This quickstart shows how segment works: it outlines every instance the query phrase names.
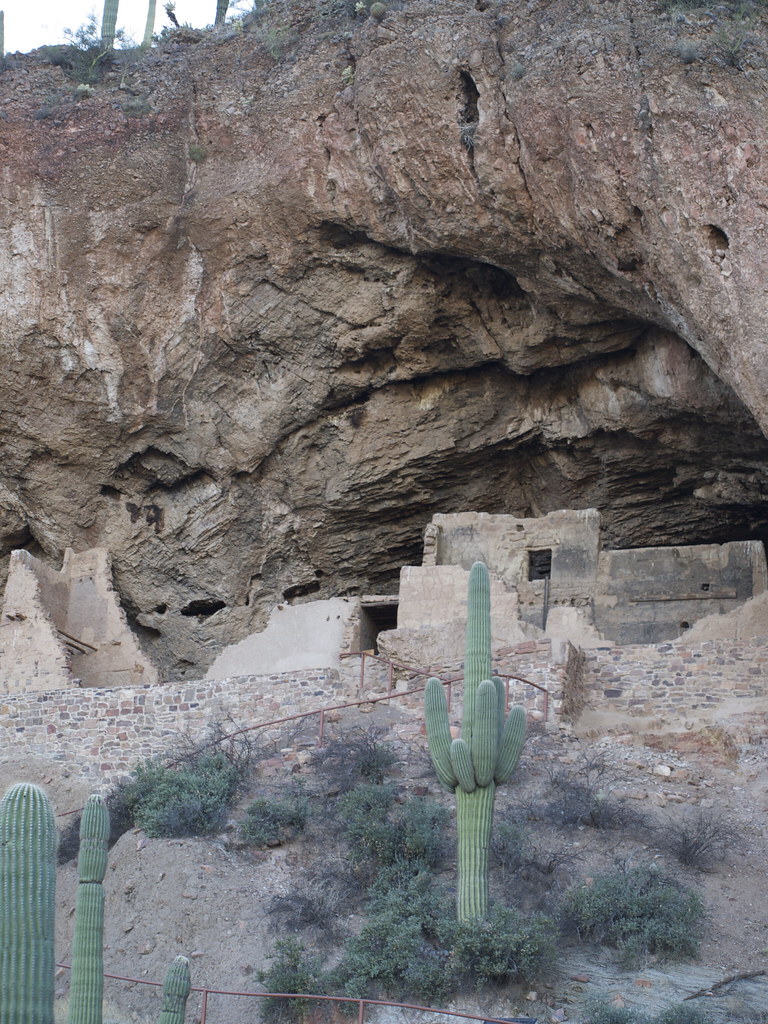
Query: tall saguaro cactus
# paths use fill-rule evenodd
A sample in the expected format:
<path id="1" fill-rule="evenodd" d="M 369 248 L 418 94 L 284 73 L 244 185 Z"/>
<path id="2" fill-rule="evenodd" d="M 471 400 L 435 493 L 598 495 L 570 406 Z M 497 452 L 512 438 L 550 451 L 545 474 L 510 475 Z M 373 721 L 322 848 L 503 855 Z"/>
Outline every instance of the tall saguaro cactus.
<path id="1" fill-rule="evenodd" d="M 25 783 L 11 787 L 0 802 L 0 1024 L 53 1024 L 54 974 L 55 854 L 56 832 L 52 809 L 47 797 L 37 786 Z"/>
<path id="2" fill-rule="evenodd" d="M 184 1024 L 187 999 L 191 990 L 191 983 L 189 965 L 189 960 L 183 956 L 178 956 L 171 965 L 167 973 L 163 988 L 163 1000 L 158 1024 Z"/>
<path id="3" fill-rule="evenodd" d="M 156 8 L 157 0 L 148 0 L 148 9 L 147 16 L 142 44 L 143 49 L 151 46 L 156 16 Z"/>
<path id="4" fill-rule="evenodd" d="M 103 798 L 92 794 L 84 807 L 80 827 L 80 843 L 78 861 L 79 883 L 77 892 L 68 1024 L 102 1024 L 103 1002 L 103 948 L 104 898 L 103 881 L 108 860 L 109 814 Z"/>
<path id="5" fill-rule="evenodd" d="M 456 794 L 458 847 L 458 875 L 457 916 L 459 920 L 478 920 L 486 917 L 488 901 L 488 860 L 496 787 L 508 781 L 516 768 L 525 741 L 525 710 L 520 706 L 513 707 L 505 719 L 505 694 L 502 680 L 491 676 L 490 580 L 486 565 L 477 561 L 470 570 L 464 677 L 464 701 L 461 738 L 451 739 L 446 697 L 440 680 L 431 677 L 426 687 L 425 712 L 428 746 L 440 784 Z"/>
<path id="6" fill-rule="evenodd" d="M 101 44 L 104 49 L 111 50 L 113 46 L 115 37 L 119 0 L 104 0 L 104 5 L 101 26 Z"/>
<path id="7" fill-rule="evenodd" d="M 217 0 L 216 6 L 215 27 L 224 24 L 229 5 L 229 0 Z"/>

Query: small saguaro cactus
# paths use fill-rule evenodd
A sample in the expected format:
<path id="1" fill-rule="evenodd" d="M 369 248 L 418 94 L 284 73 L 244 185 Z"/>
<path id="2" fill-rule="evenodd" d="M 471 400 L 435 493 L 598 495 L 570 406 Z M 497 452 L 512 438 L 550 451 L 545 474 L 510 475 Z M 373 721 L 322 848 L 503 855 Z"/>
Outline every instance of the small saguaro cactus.
<path id="1" fill-rule="evenodd" d="M 113 46 L 115 37 L 119 0 L 104 0 L 104 5 L 101 26 L 101 44 L 103 49 L 107 50 L 111 50 Z"/>
<path id="2" fill-rule="evenodd" d="M 10 788 L 0 802 L 0 1024 L 54 1024 L 54 939 L 56 830 L 50 802 L 42 790 L 32 784 L 22 783 Z"/>
<path id="3" fill-rule="evenodd" d="M 183 956 L 177 956 L 168 970 L 163 987 L 163 1000 L 158 1024 L 184 1024 L 187 999 L 191 990 L 191 983 L 189 965 L 189 960 Z"/>
<path id="4" fill-rule="evenodd" d="M 452 739 L 444 689 L 439 679 L 430 678 L 425 691 L 425 713 L 428 747 L 440 783 L 456 795 L 458 860 L 457 916 L 459 920 L 480 920 L 486 916 L 488 899 L 488 860 L 496 787 L 510 779 L 518 763 L 525 739 L 525 710 L 520 706 L 513 707 L 505 719 L 505 692 L 502 680 L 491 676 L 490 582 L 487 567 L 477 561 L 470 570 L 464 675 L 464 700 L 461 738 Z"/>
<path id="5" fill-rule="evenodd" d="M 103 881 L 108 860 L 109 814 L 103 798 L 92 794 L 86 803 L 81 818 L 78 862 L 79 882 L 77 893 L 69 1008 L 67 1024 L 102 1024 L 103 986 L 103 948 L 104 898 Z"/>

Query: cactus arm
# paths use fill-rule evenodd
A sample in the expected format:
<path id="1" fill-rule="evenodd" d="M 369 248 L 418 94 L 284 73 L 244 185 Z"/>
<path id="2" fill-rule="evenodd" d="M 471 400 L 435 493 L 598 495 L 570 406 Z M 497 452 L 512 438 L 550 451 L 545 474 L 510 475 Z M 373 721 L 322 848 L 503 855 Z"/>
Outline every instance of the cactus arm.
<path id="1" fill-rule="evenodd" d="M 525 709 L 521 706 L 516 704 L 510 711 L 499 748 L 495 772 L 495 781 L 500 784 L 508 781 L 515 769 L 519 761 L 525 740 L 526 722 Z"/>
<path id="2" fill-rule="evenodd" d="M 183 956 L 178 956 L 171 965 L 167 973 L 163 987 L 163 999 L 158 1024 L 184 1024 L 187 999 L 191 990 L 191 983 L 189 965 L 189 960 Z"/>
<path id="3" fill-rule="evenodd" d="M 472 748 L 476 694 L 480 682 L 491 678 L 490 578 L 486 566 L 480 562 L 475 562 L 470 570 L 467 605 L 466 647 L 464 671 L 464 707 L 462 725 L 462 736 Z"/>
<path id="4" fill-rule="evenodd" d="M 457 778 L 459 787 L 466 793 L 471 793 L 476 787 L 476 782 L 470 749 L 463 739 L 454 739 L 451 745 L 450 752 L 451 763 Z"/>
<path id="5" fill-rule="evenodd" d="M 78 864 L 79 882 L 77 896 L 72 958 L 72 970 L 67 1024 L 102 1024 L 104 892 L 102 883 L 106 870 L 108 856 L 109 816 L 105 801 L 99 795 L 92 795 L 86 803 L 81 820 Z"/>
<path id="6" fill-rule="evenodd" d="M 11 787 L 0 802 L 0 1021 L 4 1024 L 53 1024 L 54 977 L 55 850 L 56 833 L 52 809 L 46 795 L 36 786 L 24 783 Z"/>
<path id="7" fill-rule="evenodd" d="M 425 718 L 428 746 L 433 765 L 441 785 L 452 792 L 459 782 L 451 764 L 450 753 L 451 739 L 447 703 L 441 681 L 435 678 L 429 678 L 425 693 Z"/>
<path id="8" fill-rule="evenodd" d="M 119 0 L 104 0 L 104 4 L 101 27 L 101 40 L 102 48 L 108 50 L 112 50 L 115 36 Z"/>
<path id="9" fill-rule="evenodd" d="M 472 749 L 472 760 L 474 767 L 475 780 L 478 786 L 487 786 L 493 779 L 496 765 L 498 742 L 498 698 L 496 686 L 489 679 L 481 683 L 478 689 L 476 701 Z"/>

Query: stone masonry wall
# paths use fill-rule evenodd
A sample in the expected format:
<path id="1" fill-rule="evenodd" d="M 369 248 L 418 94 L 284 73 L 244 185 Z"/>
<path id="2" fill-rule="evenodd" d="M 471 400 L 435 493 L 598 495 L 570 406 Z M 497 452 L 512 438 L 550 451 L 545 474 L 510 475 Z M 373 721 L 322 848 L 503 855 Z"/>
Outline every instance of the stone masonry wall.
<path id="1" fill-rule="evenodd" d="M 655 731 L 678 731 L 706 721 L 714 725 L 726 718 L 754 711 L 760 716 L 768 711 L 768 641 L 711 640 L 694 644 L 681 642 L 652 645 L 616 646 L 585 651 L 585 707 L 579 722 L 580 728 L 614 726 L 638 730 L 649 728 Z"/>
<path id="2" fill-rule="evenodd" d="M 217 681 L 202 680 L 142 687 L 106 689 L 74 689 L 0 696 L 0 749 L 4 757 L 40 755 L 65 764 L 72 773 L 109 783 L 126 774 L 138 760 L 164 753 L 181 733 L 201 738 L 210 723 L 231 718 L 236 728 L 268 721 L 343 702 L 337 673 L 327 670 L 275 675 L 239 677 Z M 308 720 L 307 731 L 317 730 L 317 718 Z"/>
<path id="3" fill-rule="evenodd" d="M 180 733 L 202 738 L 209 723 L 230 719 L 240 728 L 352 701 L 369 701 L 386 693 L 386 677 L 379 662 L 370 661 L 363 688 L 359 684 L 359 659 L 344 659 L 344 681 L 331 669 L 115 689 L 70 688 L 47 692 L 0 695 L 0 749 L 4 758 L 38 755 L 66 765 L 70 772 L 92 781 L 111 783 L 127 773 L 141 759 L 166 752 Z M 517 674 L 548 689 L 548 725 L 561 724 L 582 707 L 576 726 L 580 733 L 611 730 L 680 731 L 692 724 L 720 724 L 727 720 L 747 721 L 754 735 L 768 734 L 768 642 L 717 641 L 603 648 L 583 652 L 571 645 L 540 640 L 522 643 L 496 652 L 493 665 L 500 674 Z M 423 686 L 426 678 L 399 671 L 395 674 L 393 698 L 398 707 L 420 714 L 423 698 L 420 692 L 404 698 L 397 693 Z M 544 719 L 543 691 L 512 680 L 509 703 L 523 703 L 533 720 Z M 453 685 L 451 715 L 453 726 L 460 725 L 462 687 Z M 307 739 L 317 736 L 318 718 L 312 717 L 299 727 Z M 448 667 L 448 675 L 460 675 L 461 666 Z"/>

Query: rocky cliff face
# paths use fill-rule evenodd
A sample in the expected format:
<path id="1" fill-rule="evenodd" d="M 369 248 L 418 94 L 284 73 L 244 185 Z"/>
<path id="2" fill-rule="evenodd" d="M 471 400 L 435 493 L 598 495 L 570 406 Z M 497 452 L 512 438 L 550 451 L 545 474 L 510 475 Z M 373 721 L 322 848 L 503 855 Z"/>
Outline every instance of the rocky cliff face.
<path id="1" fill-rule="evenodd" d="M 274 601 L 392 588 L 400 565 L 418 558 L 423 527 L 434 512 L 470 509 L 535 515 L 560 507 L 600 507 L 611 543 L 622 546 L 761 538 L 766 529 L 768 244 L 765 154 L 768 79 L 757 57 L 764 28 L 756 22 L 731 67 L 717 25 L 695 12 L 670 19 L 651 3 L 555 0 L 523 4 L 417 1 L 389 11 L 383 22 L 283 5 L 233 37 L 171 42 L 164 50 L 115 68 L 88 98 L 75 102 L 72 83 L 40 57 L 13 58 L 0 78 L 0 275 L 2 302 L 0 385 L 0 554 L 23 545 L 55 562 L 67 547 L 108 546 L 122 597 L 152 656 L 173 675 L 198 674 L 220 647 L 259 626 Z"/>

